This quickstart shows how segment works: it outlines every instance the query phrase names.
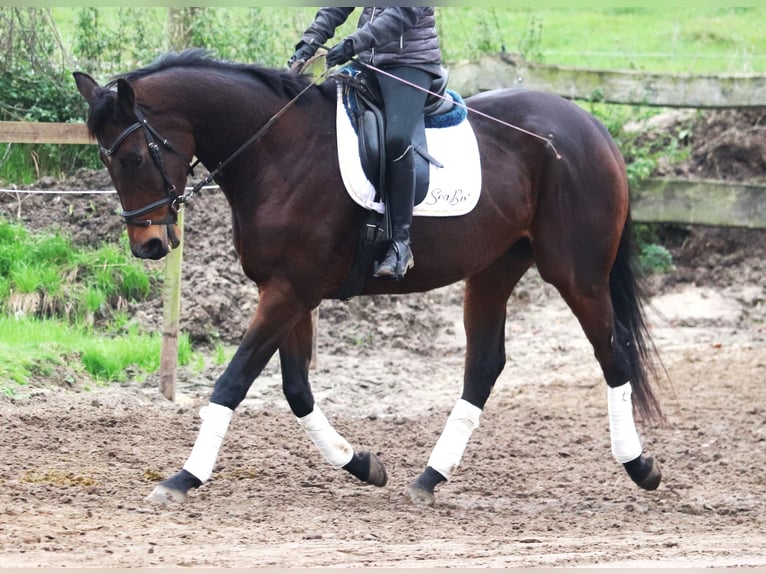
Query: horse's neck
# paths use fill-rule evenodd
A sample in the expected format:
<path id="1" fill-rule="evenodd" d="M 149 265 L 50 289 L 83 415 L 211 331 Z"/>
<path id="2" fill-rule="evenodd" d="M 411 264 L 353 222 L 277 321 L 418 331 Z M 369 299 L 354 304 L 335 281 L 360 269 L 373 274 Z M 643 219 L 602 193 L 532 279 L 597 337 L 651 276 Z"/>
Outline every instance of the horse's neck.
<path id="1" fill-rule="evenodd" d="M 230 169 L 224 169 L 220 179 L 222 183 L 231 183 L 231 179 L 241 179 L 235 175 L 243 170 L 252 172 L 250 177 L 256 177 L 275 165 L 281 165 L 283 177 L 289 179 L 291 170 L 282 158 L 292 152 L 301 149 L 318 134 L 334 127 L 334 103 L 316 93 L 303 95 L 298 101 L 292 101 L 289 97 L 276 95 L 268 87 L 252 82 L 233 82 L 228 86 L 205 87 L 200 91 L 204 93 L 193 105 L 191 119 L 197 144 L 196 154 L 208 169 L 212 170 L 236 153 L 240 156 L 233 162 Z"/>
<path id="2" fill-rule="evenodd" d="M 275 98 L 262 102 L 260 106 L 253 104 L 260 99 L 251 94 L 237 92 L 223 89 L 220 94 L 210 94 L 197 104 L 192 123 L 198 148 L 196 152 L 205 165 L 210 169 L 225 161 L 265 125 L 273 113 L 272 109 L 278 109 L 280 102 Z M 254 147 L 252 143 L 243 153 L 251 153 Z"/>

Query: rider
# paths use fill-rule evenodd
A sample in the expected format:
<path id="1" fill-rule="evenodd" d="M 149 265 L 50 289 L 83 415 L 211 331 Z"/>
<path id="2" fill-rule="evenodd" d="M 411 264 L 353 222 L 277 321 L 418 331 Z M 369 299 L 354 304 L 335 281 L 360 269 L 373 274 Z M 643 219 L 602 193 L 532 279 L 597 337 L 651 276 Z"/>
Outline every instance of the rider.
<path id="1" fill-rule="evenodd" d="M 422 115 L 427 93 L 401 82 L 398 78 L 427 90 L 434 78 L 441 75 L 441 55 L 433 7 L 365 7 L 360 17 L 357 29 L 326 53 L 326 66 L 331 67 L 344 64 L 358 54 L 358 59 L 396 77 L 375 73 L 384 103 L 386 167 L 386 178 L 384 196 L 391 224 L 392 242 L 383 260 L 375 269 L 374 277 L 400 280 L 414 263 L 410 242 L 410 230 L 415 191 L 414 153 L 412 139 L 415 126 Z M 320 46 L 333 36 L 336 30 L 353 11 L 355 7 L 328 7 L 319 9 L 313 22 L 304 33 L 288 63 L 291 69 L 312 57 Z"/>

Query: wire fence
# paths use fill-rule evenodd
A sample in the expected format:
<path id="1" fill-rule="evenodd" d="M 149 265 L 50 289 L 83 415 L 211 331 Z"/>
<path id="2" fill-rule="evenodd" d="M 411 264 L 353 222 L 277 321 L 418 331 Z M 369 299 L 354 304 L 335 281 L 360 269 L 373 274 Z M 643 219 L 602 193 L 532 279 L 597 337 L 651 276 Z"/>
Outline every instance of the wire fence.
<path id="1" fill-rule="evenodd" d="M 115 194 L 116 190 L 113 189 L 109 190 L 45 190 L 23 189 L 0 189 L 0 193 L 15 194 L 28 194 L 51 195 L 86 195 L 109 194 Z M 219 189 L 219 186 L 215 185 L 210 185 L 208 186 L 204 186 L 199 190 L 210 190 Z M 187 191 L 193 189 L 191 186 L 185 188 Z"/>
<path id="2" fill-rule="evenodd" d="M 0 189 L 0 193 L 15 194 L 13 195 L 24 194 L 55 195 L 85 195 L 108 194 L 115 194 L 117 190 L 44 190 Z"/>

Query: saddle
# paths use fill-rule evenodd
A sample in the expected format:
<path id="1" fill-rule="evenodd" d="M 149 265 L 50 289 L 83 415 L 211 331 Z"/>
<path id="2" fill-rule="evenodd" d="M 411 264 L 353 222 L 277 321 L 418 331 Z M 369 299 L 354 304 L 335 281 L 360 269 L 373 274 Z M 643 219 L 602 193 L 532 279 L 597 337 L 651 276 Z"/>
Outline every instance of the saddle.
<path id="1" fill-rule="evenodd" d="M 357 132 L 360 161 L 365 174 L 376 190 L 376 200 L 381 200 L 381 190 L 384 189 L 386 159 L 385 155 L 383 102 L 377 83 L 368 71 L 352 66 L 347 66 L 340 71 L 339 77 L 343 84 L 343 98 L 344 106 Z M 429 163 L 439 167 L 444 166 L 427 152 L 426 127 L 448 127 L 456 124 L 465 119 L 467 113 L 465 108 L 455 104 L 463 102 L 457 94 L 446 89 L 448 77 L 447 70 L 442 68 L 442 74 L 432 81 L 424 107 L 423 114 L 414 130 L 412 143 L 415 154 L 416 189 L 415 204 L 421 203 L 428 189 L 429 179 Z"/>

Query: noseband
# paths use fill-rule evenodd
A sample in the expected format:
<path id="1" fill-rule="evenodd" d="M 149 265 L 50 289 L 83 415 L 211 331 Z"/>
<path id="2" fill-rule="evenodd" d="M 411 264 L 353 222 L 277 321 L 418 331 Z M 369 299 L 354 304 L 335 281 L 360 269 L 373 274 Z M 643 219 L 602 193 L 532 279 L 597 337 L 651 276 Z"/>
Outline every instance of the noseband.
<path id="1" fill-rule="evenodd" d="M 185 194 L 178 195 L 175 186 L 168 177 L 160 151 L 160 145 L 179 156 L 183 155 L 178 151 L 149 124 L 143 113 L 136 109 L 135 111 L 138 121 L 128 127 L 119 134 L 112 146 L 108 148 L 99 143 L 99 150 L 102 156 L 108 160 L 112 157 L 122 143 L 134 132 L 140 129 L 144 129 L 144 136 L 154 164 L 160 172 L 164 182 L 166 196 L 143 207 L 127 211 L 123 210 L 120 214 L 125 224 L 146 227 L 153 225 L 167 225 L 169 239 L 173 247 L 177 247 L 179 241 L 173 229 L 173 225 L 177 222 L 178 207 L 190 197 Z M 166 217 L 158 220 L 146 219 L 139 219 L 150 212 L 164 206 L 169 206 L 169 211 Z M 191 164 L 189 170 L 191 173 Z"/>

